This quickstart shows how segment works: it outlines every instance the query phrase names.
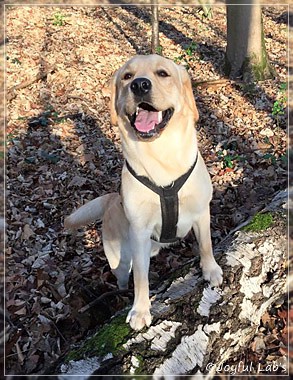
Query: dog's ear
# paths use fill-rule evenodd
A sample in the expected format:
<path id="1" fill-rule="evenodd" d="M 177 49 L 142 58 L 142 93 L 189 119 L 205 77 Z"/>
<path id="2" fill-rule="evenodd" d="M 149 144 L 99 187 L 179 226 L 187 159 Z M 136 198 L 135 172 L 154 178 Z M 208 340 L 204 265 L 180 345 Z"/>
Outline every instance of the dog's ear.
<path id="1" fill-rule="evenodd" d="M 118 122 L 117 115 L 116 106 L 117 88 L 117 83 L 118 71 L 115 72 L 115 73 L 111 79 L 110 86 L 110 116 L 111 124 L 113 125 L 117 125 L 117 120 Z"/>
<path id="2" fill-rule="evenodd" d="M 180 71 L 180 75 L 183 89 L 183 95 L 186 103 L 193 113 L 195 121 L 197 122 L 199 118 L 199 114 L 196 105 L 192 89 L 192 85 L 190 77 L 185 67 L 181 65 L 182 66 L 179 66 Z"/>

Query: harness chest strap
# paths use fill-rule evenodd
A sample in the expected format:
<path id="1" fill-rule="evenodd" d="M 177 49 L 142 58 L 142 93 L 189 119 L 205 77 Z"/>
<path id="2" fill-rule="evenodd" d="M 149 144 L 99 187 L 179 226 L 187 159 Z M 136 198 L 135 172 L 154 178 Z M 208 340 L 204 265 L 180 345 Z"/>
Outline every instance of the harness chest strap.
<path id="1" fill-rule="evenodd" d="M 158 186 L 149 179 L 149 177 L 138 175 L 126 160 L 126 166 L 130 173 L 139 181 L 154 192 L 160 196 L 160 200 L 162 220 L 162 228 L 159 243 L 171 243 L 175 242 L 180 238 L 177 238 L 177 232 L 178 214 L 179 206 L 178 193 L 181 188 L 187 180 L 191 174 L 196 165 L 198 158 L 198 153 L 195 160 L 195 161 L 188 171 L 177 179 L 171 184 L 167 186 Z"/>

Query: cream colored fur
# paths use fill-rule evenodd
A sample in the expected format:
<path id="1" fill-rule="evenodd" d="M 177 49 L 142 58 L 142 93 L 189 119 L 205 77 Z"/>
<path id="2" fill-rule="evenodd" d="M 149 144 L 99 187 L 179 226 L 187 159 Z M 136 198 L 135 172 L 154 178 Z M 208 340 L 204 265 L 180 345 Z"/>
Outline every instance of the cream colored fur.
<path id="1" fill-rule="evenodd" d="M 124 156 L 137 174 L 146 176 L 159 186 L 166 186 L 189 170 L 198 153 L 198 161 L 194 170 L 179 192 L 179 215 L 177 227 L 177 236 L 183 237 L 193 228 L 199 244 L 201 263 L 204 278 L 214 286 L 219 286 L 222 282 L 222 271 L 213 256 L 210 232 L 210 217 L 209 204 L 212 197 L 212 187 L 210 177 L 197 147 L 195 123 L 198 119 L 198 113 L 192 91 L 191 81 L 185 69 L 169 60 L 156 55 L 135 56 L 116 72 L 112 81 L 111 100 L 111 121 L 119 126 Z M 122 172 L 122 183 L 121 194 L 111 194 L 95 199 L 81 207 L 65 220 L 65 227 L 76 228 L 98 219 L 103 219 L 103 241 L 105 253 L 112 269 L 117 277 L 119 288 L 128 287 L 129 272 L 133 266 L 135 296 L 134 303 L 126 319 L 134 330 L 139 330 L 151 324 L 148 277 L 150 257 L 158 253 L 162 245 L 152 240 L 150 236 L 156 236 L 159 240 L 162 222 L 159 196 L 146 187 L 131 175 L 124 165 Z M 150 95 L 152 106 L 158 110 L 174 109 L 173 116 L 161 134 L 151 141 L 141 140 L 130 123 L 127 115 L 135 112 L 138 102 L 129 86 L 135 78 L 147 78 L 152 84 Z M 159 70 L 165 70 L 169 76 L 163 77 L 158 75 Z"/>

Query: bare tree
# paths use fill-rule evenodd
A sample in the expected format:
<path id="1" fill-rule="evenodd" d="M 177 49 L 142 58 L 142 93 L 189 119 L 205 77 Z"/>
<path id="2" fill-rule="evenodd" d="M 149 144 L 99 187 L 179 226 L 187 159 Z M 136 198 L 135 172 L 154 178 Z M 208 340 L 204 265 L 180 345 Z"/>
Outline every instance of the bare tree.
<path id="1" fill-rule="evenodd" d="M 152 11 L 152 33 L 151 50 L 153 54 L 156 53 L 160 53 L 159 31 L 159 18 L 158 13 L 159 15 L 158 6 L 158 0 L 153 0 L 152 3 L 151 7 Z"/>
<path id="2" fill-rule="evenodd" d="M 226 61 L 226 73 L 232 78 L 242 77 L 244 81 L 249 82 L 262 80 L 274 77 L 274 69 L 269 65 L 268 57 L 265 45 L 262 18 L 262 12 L 260 4 L 255 0 L 240 0 L 236 2 L 231 0 L 226 0 L 227 8 L 227 38 Z"/>

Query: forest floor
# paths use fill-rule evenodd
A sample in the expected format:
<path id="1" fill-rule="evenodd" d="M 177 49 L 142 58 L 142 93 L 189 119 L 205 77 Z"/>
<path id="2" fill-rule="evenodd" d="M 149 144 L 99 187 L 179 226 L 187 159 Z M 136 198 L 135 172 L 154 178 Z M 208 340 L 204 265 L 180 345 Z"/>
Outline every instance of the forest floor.
<path id="1" fill-rule="evenodd" d="M 131 303 L 128 297 L 116 295 L 107 297 L 99 306 L 80 314 L 78 310 L 103 294 L 117 288 L 103 252 L 99 223 L 73 235 L 63 229 L 64 216 L 85 202 L 100 195 L 119 190 L 123 162 L 118 130 L 109 123 L 109 82 L 114 72 L 132 55 L 149 53 L 149 43 L 151 35 L 150 12 L 146 7 L 30 7 L 10 6 L 6 10 L 7 96 L 7 200 L 6 301 L 7 313 L 6 374 L 44 374 L 70 347 L 86 337 L 89 332 L 104 324 L 113 314 Z M 287 92 L 287 7 L 264 8 L 264 33 L 269 59 L 277 74 L 275 79 L 249 85 L 226 80 L 223 72 L 226 41 L 225 7 L 214 7 L 213 19 L 206 19 L 197 8 L 189 7 L 160 8 L 160 40 L 164 56 L 187 66 L 194 85 L 200 119 L 197 128 L 200 148 L 213 181 L 214 195 L 211 205 L 213 245 L 215 245 L 242 222 L 263 208 L 276 192 L 287 187 L 287 116 L 286 112 Z M 263 317 L 255 338 L 243 353 L 243 361 L 266 362 L 281 360 L 288 356 L 287 345 L 288 317 L 286 295 Z M 156 287 L 163 278 L 192 258 L 193 237 L 189 236 L 176 248 L 166 249 L 152 260 L 150 274 L 151 287 Z"/>

